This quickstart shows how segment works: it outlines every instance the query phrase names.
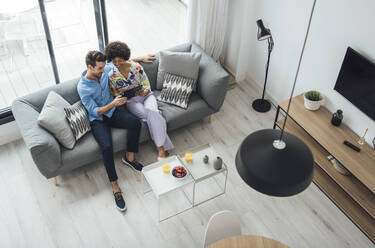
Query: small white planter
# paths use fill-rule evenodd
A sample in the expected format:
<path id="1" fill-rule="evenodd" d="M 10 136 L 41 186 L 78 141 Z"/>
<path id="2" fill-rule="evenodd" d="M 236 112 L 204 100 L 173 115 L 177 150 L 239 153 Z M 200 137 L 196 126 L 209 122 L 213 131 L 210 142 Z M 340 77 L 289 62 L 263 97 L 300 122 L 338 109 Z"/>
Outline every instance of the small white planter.
<path id="1" fill-rule="evenodd" d="M 322 104 L 323 104 L 324 100 L 324 98 L 320 99 L 322 100 L 316 101 L 312 101 L 306 98 L 305 93 L 304 96 L 304 105 L 306 109 L 314 111 L 319 109 Z"/>

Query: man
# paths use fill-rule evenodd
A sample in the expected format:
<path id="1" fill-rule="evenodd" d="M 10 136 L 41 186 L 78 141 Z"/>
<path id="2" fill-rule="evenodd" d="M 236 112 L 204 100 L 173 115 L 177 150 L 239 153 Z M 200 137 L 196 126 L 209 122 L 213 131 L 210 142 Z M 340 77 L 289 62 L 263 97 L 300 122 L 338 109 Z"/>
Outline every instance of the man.
<path id="1" fill-rule="evenodd" d="M 108 87 L 108 75 L 105 71 L 105 57 L 100 51 L 89 51 L 86 57 L 87 72 L 81 78 L 77 86 L 78 93 L 88 113 L 92 131 L 95 138 L 100 146 L 105 166 L 110 183 L 111 181 L 116 206 L 121 211 L 126 211 L 126 204 L 121 191 L 117 183 L 118 177 L 115 169 L 111 131 L 112 127 L 117 128 L 128 129 L 127 142 L 127 150 L 122 160 L 127 165 L 137 171 L 141 171 L 143 166 L 135 160 L 135 154 L 138 150 L 141 126 L 141 122 L 135 117 L 119 106 L 124 105 L 128 98 L 120 96 L 113 98 L 110 93 Z"/>

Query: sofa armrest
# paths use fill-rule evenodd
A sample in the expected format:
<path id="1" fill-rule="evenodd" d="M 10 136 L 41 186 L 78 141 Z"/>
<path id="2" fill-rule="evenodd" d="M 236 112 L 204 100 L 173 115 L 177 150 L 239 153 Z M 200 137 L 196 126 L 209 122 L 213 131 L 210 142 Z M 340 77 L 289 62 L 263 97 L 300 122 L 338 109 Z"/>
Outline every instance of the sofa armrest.
<path id="1" fill-rule="evenodd" d="M 224 101 L 228 86 L 229 80 L 229 74 L 219 65 L 210 57 L 206 54 L 202 54 L 199 71 L 197 90 L 198 94 L 207 102 L 209 106 L 215 110 L 215 112 L 219 111 Z"/>
<path id="2" fill-rule="evenodd" d="M 229 80 L 229 75 L 221 66 L 216 63 L 214 59 L 209 56 L 199 45 L 193 43 L 191 47 L 191 52 L 195 53 L 198 52 L 202 54 L 199 69 L 197 92 L 207 103 L 215 112 L 219 111 L 224 101 L 228 86 Z"/>
<path id="3" fill-rule="evenodd" d="M 14 101 L 12 105 L 12 111 L 18 126 L 27 148 L 30 150 L 32 157 L 40 172 L 47 178 L 53 177 L 55 172 L 61 165 L 61 153 L 60 146 L 54 136 L 44 129 L 37 124 L 39 113 L 23 99 L 19 98 Z"/>

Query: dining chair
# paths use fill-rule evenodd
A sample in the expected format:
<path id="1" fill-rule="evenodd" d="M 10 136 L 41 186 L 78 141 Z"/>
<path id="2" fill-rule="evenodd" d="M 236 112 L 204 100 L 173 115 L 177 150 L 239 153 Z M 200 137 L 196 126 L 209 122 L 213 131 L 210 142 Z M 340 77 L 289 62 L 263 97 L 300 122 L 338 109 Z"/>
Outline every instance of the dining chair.
<path id="1" fill-rule="evenodd" d="M 204 243 L 204 248 L 217 241 L 233 236 L 241 235 L 241 229 L 240 218 L 233 212 L 228 210 L 224 210 L 216 213 L 212 215 L 206 227 Z"/>

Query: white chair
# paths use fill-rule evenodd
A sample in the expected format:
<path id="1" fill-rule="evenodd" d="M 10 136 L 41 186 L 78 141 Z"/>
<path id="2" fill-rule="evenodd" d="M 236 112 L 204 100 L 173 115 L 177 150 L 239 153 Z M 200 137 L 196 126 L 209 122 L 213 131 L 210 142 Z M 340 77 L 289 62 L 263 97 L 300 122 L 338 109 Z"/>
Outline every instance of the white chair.
<path id="1" fill-rule="evenodd" d="M 204 247 L 208 247 L 209 245 L 218 241 L 232 236 L 236 236 L 241 235 L 241 229 L 240 220 L 238 216 L 233 212 L 228 210 L 224 210 L 214 214 L 210 219 L 207 225 L 205 234 Z"/>

